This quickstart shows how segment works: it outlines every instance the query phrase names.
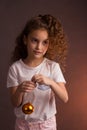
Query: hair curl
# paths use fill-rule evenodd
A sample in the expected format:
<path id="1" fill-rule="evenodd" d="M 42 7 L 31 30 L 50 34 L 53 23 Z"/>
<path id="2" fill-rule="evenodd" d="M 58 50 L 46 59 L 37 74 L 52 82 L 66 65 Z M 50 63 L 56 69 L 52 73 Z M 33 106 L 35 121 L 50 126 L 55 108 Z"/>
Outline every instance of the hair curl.
<path id="1" fill-rule="evenodd" d="M 16 43 L 15 41 L 16 45 L 12 56 L 12 62 L 14 62 L 20 59 L 20 58 L 25 59 L 27 56 L 27 50 L 26 45 L 25 45 L 23 40 L 25 35 L 27 37 L 29 34 L 30 33 L 35 30 L 39 29 L 43 29 L 47 30 L 49 36 L 49 40 L 50 42 L 49 47 L 45 55 L 46 57 L 59 63 L 64 73 L 65 69 L 65 65 L 66 65 L 65 63 L 67 55 L 67 50 L 68 46 L 67 41 L 65 34 L 63 30 L 63 28 L 60 22 L 54 17 L 51 15 L 47 14 L 45 15 L 38 15 L 38 16 L 33 18 L 27 22 L 25 26 L 20 35 L 16 38 Z"/>

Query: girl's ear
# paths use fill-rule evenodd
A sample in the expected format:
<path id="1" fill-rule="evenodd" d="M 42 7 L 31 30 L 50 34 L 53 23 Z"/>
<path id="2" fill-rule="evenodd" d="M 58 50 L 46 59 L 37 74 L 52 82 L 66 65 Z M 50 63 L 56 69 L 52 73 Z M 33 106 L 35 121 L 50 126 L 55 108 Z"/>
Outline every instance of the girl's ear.
<path id="1" fill-rule="evenodd" d="M 27 44 L 27 40 L 25 35 L 24 35 L 23 39 L 25 46 Z"/>

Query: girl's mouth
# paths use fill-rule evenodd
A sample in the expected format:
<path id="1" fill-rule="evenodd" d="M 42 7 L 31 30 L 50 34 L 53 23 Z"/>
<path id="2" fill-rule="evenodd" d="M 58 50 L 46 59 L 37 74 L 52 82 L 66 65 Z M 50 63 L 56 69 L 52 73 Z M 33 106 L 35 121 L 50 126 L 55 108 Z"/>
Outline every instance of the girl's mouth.
<path id="1" fill-rule="evenodd" d="M 43 52 L 39 51 L 34 51 L 35 54 L 41 54 Z"/>

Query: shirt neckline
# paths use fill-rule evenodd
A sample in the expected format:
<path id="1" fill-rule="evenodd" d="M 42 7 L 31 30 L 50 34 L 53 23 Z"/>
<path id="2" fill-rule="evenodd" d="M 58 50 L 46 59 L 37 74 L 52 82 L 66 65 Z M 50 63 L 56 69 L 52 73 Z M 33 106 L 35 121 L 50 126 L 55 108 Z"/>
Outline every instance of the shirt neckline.
<path id="1" fill-rule="evenodd" d="M 42 62 L 37 66 L 35 67 L 31 67 L 24 63 L 22 59 L 20 59 L 21 64 L 26 68 L 29 69 L 37 69 L 42 66 L 42 65 L 46 60 L 46 58 L 44 58 Z"/>

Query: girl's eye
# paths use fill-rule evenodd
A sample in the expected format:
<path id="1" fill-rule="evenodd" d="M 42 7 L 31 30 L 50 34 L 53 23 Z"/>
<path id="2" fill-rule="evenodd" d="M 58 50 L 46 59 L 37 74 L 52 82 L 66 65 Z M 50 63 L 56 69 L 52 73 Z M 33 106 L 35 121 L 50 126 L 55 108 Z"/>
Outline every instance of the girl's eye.
<path id="1" fill-rule="evenodd" d="M 34 43 L 38 42 L 39 41 L 35 38 L 33 38 L 30 40 Z"/>
<path id="2" fill-rule="evenodd" d="M 43 42 L 43 45 L 45 45 L 49 44 L 49 40 L 47 40 Z"/>

